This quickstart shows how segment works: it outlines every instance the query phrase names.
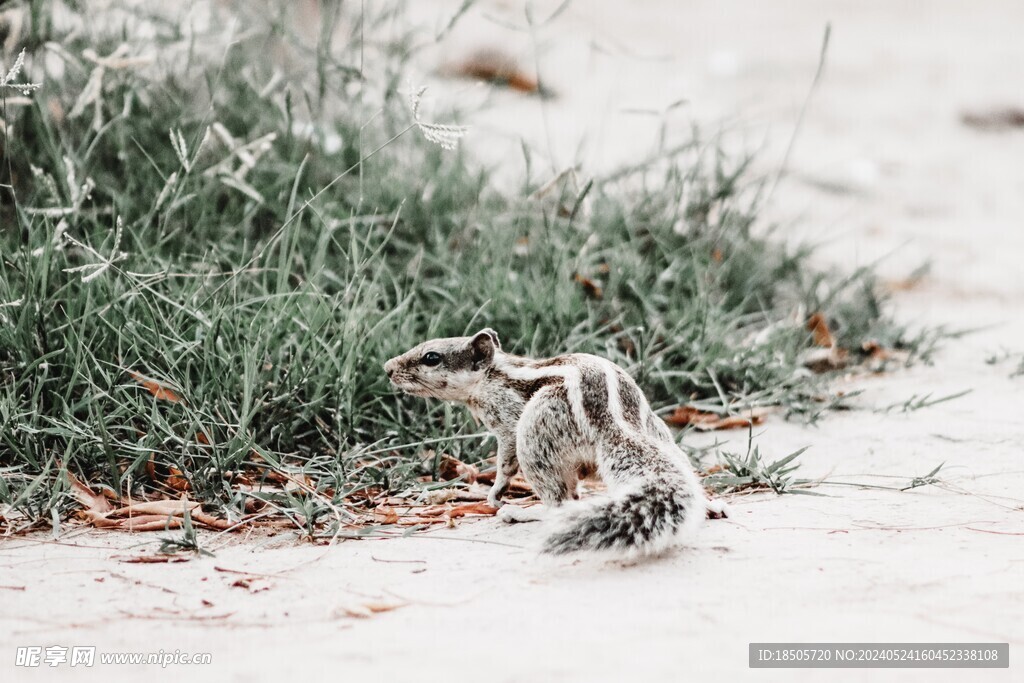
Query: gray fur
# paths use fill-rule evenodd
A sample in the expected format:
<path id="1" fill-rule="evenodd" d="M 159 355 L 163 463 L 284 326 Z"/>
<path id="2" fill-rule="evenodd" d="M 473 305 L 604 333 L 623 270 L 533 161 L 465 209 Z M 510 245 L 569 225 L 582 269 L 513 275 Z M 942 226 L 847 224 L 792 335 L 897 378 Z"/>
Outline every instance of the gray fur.
<path id="1" fill-rule="evenodd" d="M 585 354 L 568 354 L 545 360 L 533 360 L 502 352 L 496 332 L 487 328 L 472 336 L 430 340 L 387 362 L 384 367 L 395 387 L 408 393 L 463 403 L 494 435 L 498 442 L 497 475 L 487 500 L 497 508 L 511 478 L 520 468 L 547 508 L 563 512 L 562 527 L 544 541 L 543 551 L 556 554 L 586 550 L 648 555 L 665 549 L 681 532 L 696 527 L 704 517 L 708 503 L 693 472 L 664 421 L 654 414 L 637 385 L 625 371 L 604 359 Z M 594 465 L 609 488 L 610 498 L 596 498 L 573 505 L 563 505 L 575 496 L 578 468 Z M 433 367 L 423 363 L 427 353 L 439 353 L 442 361 Z M 505 515 L 506 520 L 523 516 Z"/>

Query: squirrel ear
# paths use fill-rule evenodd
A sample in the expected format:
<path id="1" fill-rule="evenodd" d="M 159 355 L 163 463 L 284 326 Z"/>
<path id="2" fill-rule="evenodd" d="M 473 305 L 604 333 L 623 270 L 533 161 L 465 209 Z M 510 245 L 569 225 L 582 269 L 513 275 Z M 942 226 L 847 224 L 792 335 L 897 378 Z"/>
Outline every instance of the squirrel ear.
<path id="1" fill-rule="evenodd" d="M 499 338 L 497 332 L 491 328 L 488 327 L 481 330 L 476 336 L 479 336 L 484 334 L 488 335 L 491 339 L 495 348 L 500 350 L 501 346 Z"/>
<path id="2" fill-rule="evenodd" d="M 473 368 L 478 369 L 490 363 L 493 358 L 496 349 L 500 349 L 500 343 L 496 333 L 489 328 L 485 328 L 472 337 L 470 347 L 472 352 Z"/>

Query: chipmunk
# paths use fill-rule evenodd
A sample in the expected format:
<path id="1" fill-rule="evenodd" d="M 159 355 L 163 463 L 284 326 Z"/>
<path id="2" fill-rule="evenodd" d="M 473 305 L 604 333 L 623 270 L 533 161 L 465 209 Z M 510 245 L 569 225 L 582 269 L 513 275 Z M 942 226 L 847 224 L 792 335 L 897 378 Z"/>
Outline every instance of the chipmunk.
<path id="1" fill-rule="evenodd" d="M 539 516 L 523 508 L 501 505 L 510 480 L 520 468 L 548 511 L 575 497 L 578 467 L 596 466 L 611 496 L 565 506 L 562 526 L 545 540 L 541 551 L 557 555 L 582 550 L 618 551 L 638 555 L 654 554 L 666 549 L 680 533 L 694 530 L 708 512 L 725 516 L 724 506 L 706 498 L 696 476 L 665 422 L 655 415 L 635 381 L 618 365 L 594 355 L 574 353 L 537 361 L 503 352 L 497 333 L 488 327 L 470 337 L 432 339 L 389 361 L 383 367 L 393 386 L 407 394 L 464 403 L 497 439 L 497 471 L 487 500 L 506 521 L 532 521 Z"/>

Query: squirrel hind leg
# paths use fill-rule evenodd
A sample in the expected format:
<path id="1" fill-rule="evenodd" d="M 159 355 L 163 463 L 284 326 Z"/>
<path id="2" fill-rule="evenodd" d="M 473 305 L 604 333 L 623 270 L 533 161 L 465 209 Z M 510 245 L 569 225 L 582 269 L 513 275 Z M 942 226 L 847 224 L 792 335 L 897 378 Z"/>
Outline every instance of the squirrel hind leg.
<path id="1" fill-rule="evenodd" d="M 516 448 L 519 464 L 526 479 L 546 506 L 555 507 L 574 497 L 578 476 L 579 452 L 582 435 L 573 427 L 575 420 L 563 387 L 543 389 L 538 393 L 524 412 L 517 427 Z"/>

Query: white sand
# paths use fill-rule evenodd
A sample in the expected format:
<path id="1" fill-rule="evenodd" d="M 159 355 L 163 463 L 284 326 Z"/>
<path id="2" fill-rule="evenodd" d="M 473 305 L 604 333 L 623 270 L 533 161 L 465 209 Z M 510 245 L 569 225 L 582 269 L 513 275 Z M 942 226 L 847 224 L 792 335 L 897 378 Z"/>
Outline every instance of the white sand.
<path id="1" fill-rule="evenodd" d="M 1024 465 L 1021 449 L 1024 378 L 1010 379 L 1012 365 L 987 365 L 986 356 L 1003 348 L 1024 352 L 1024 232 L 1019 228 L 1024 211 L 1024 132 L 979 133 L 959 123 L 961 109 L 1024 102 L 1023 5 L 1016 1 L 911 3 L 907 2 L 594 2 L 578 2 L 538 35 L 542 72 L 561 96 L 547 104 L 547 131 L 538 102 L 501 92 L 493 109 L 474 117 L 470 148 L 490 159 L 509 158 L 519 134 L 566 165 L 577 161 L 590 173 L 647 155 L 658 131 L 659 119 L 622 111 L 691 100 L 670 119 L 680 131 L 692 116 L 710 130 L 729 119 L 732 145 L 752 147 L 768 140 L 758 168 L 776 169 L 813 75 L 825 20 L 834 21 L 828 64 L 769 215 L 800 223 L 785 232 L 826 241 L 821 257 L 850 269 L 900 247 L 881 267 L 888 277 L 903 278 L 925 257 L 934 261 L 933 273 L 920 287 L 895 297 L 902 319 L 987 329 L 947 345 L 936 365 L 850 384 L 866 391 L 862 404 L 884 406 L 929 392 L 939 396 L 973 388 L 964 398 L 908 414 L 865 411 L 830 415 L 816 428 L 770 420 L 757 443 L 772 458 L 809 444 L 799 476 L 899 487 L 943 462 L 942 484 L 906 492 L 833 486 L 816 489 L 829 497 L 763 495 L 736 501 L 732 520 L 709 522 L 693 542 L 665 561 L 630 567 L 580 560 L 541 560 L 528 548 L 541 531 L 536 525 L 505 526 L 491 519 L 422 537 L 313 547 L 279 539 L 204 536 L 217 556 L 179 564 L 130 565 L 118 561 L 155 537 L 90 532 L 47 543 L 47 537 L 9 540 L 0 549 L 0 680 L 42 680 L 55 673 L 74 681 L 182 678 L 225 681 L 301 680 L 709 680 L 713 674 L 752 680 L 1024 680 L 1019 660 L 1024 638 Z M 890 641 L 1010 641 L 1012 669 L 967 672 L 926 670 L 752 671 L 746 667 L 750 641 Z M 102 651 L 212 652 L 212 666 L 13 669 L 15 645 L 96 645 Z M 474 13 L 438 52 L 447 59 L 492 36 L 508 35 Z M 461 82 L 432 81 L 435 99 L 468 98 L 483 89 Z M 241 576 L 214 567 L 269 576 L 258 593 L 230 585 Z M 483 2 L 486 13 L 522 21 L 516 2 Z M 405 605 L 362 620 L 344 612 L 374 604 Z M 433 21 L 439 4 L 425 3 L 416 10 Z M 532 59 L 529 34 L 511 38 Z M 439 3 L 445 16 L 459 3 Z M 824 191 L 822 181 L 845 189 Z"/>

